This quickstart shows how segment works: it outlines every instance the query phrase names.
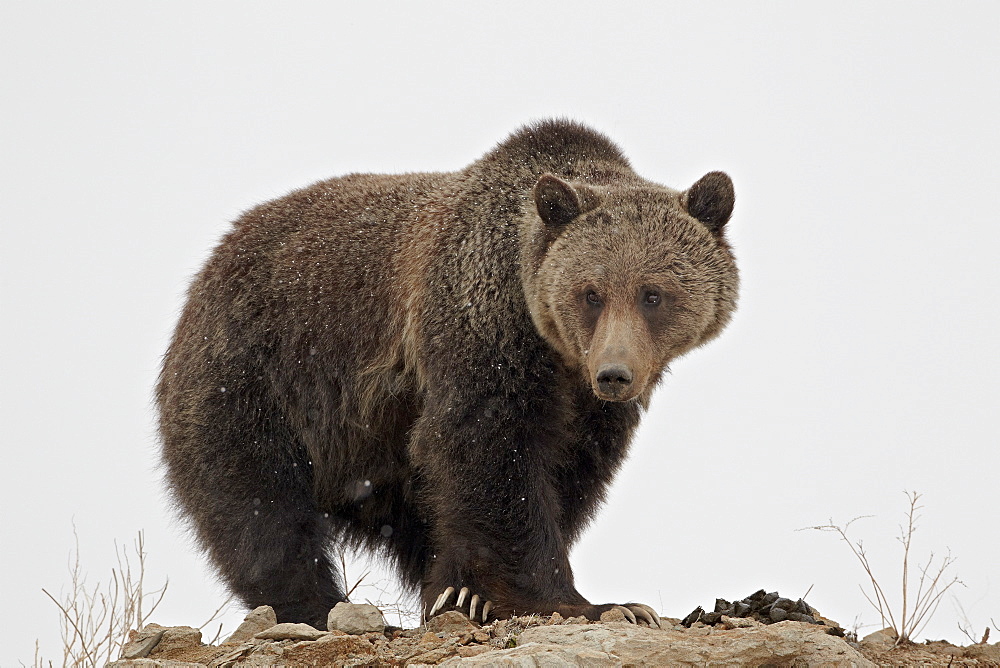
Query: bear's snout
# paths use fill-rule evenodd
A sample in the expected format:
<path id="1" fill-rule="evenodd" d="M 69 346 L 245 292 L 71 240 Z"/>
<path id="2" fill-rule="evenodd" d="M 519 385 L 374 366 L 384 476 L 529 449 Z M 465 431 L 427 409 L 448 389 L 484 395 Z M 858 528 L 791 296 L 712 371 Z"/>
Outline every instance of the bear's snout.
<path id="1" fill-rule="evenodd" d="M 633 382 L 633 372 L 627 365 L 619 363 L 609 363 L 601 365 L 596 374 L 597 388 L 602 399 L 611 400 L 622 400 L 631 398 L 632 394 L 630 390 Z"/>

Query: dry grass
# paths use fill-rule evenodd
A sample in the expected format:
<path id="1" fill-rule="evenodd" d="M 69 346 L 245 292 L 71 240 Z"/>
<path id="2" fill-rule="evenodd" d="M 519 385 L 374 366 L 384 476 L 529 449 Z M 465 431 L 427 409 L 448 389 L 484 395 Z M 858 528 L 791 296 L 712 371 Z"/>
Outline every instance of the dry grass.
<path id="1" fill-rule="evenodd" d="M 905 525 L 900 526 L 900 534 L 897 538 L 903 546 L 901 573 L 901 605 L 895 610 L 890 603 L 880 580 L 874 574 L 861 540 L 853 541 L 846 535 L 853 522 L 868 516 L 856 517 L 843 526 L 835 525 L 832 521 L 825 525 L 806 527 L 814 530 L 835 532 L 845 542 L 862 565 L 869 579 L 871 594 L 862 587 L 862 592 L 870 604 L 879 612 L 883 627 L 889 627 L 895 632 L 896 644 L 911 642 L 933 616 L 946 592 L 953 586 L 961 583 L 957 577 L 946 577 L 946 572 L 955 560 L 949 551 L 935 568 L 935 554 L 931 552 L 925 564 L 917 566 L 919 573 L 916 592 L 912 592 L 910 562 L 912 541 L 922 507 L 919 503 L 921 495 L 915 492 L 905 492 L 909 503 Z"/>
<path id="2" fill-rule="evenodd" d="M 143 532 L 138 533 L 131 553 L 127 547 L 115 544 L 117 566 L 112 568 L 110 580 L 103 587 L 100 582 L 90 586 L 80 566 L 78 536 L 74 527 L 74 545 L 69 564 L 70 582 L 67 593 L 61 593 L 59 599 L 43 588 L 43 593 L 50 598 L 60 611 L 60 631 L 63 647 L 63 666 L 102 666 L 119 657 L 128 637 L 129 630 L 142 627 L 160 604 L 167 589 L 167 582 L 159 589 L 149 592 L 144 591 L 146 553 Z M 41 658 L 36 641 L 34 667 L 51 666 L 52 662 Z"/>
<path id="3" fill-rule="evenodd" d="M 145 626 L 164 598 L 169 582 L 154 591 L 145 591 L 146 555 L 143 532 L 139 531 L 131 549 L 115 544 L 117 566 L 111 569 L 111 578 L 103 587 L 100 582 L 90 586 L 80 566 L 79 541 L 74 525 L 74 546 L 69 563 L 70 582 L 66 591 L 57 598 L 46 590 L 41 590 L 60 610 L 60 632 L 63 648 L 62 666 L 98 667 L 118 659 L 129 639 L 129 631 Z M 37 640 L 33 668 L 52 668 L 53 662 L 42 657 Z M 215 620 L 231 602 L 231 598 L 225 601 L 199 629 L 203 629 Z M 222 635 L 221 623 L 211 644 Z"/>

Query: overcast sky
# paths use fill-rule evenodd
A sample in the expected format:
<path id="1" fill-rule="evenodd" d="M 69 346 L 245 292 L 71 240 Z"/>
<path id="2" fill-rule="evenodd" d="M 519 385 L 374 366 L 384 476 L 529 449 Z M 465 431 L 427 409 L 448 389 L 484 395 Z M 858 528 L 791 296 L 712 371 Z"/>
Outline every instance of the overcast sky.
<path id="1" fill-rule="evenodd" d="M 642 176 L 683 189 L 709 170 L 726 170 L 735 182 L 738 203 L 729 229 L 744 279 L 739 312 L 722 338 L 676 363 L 658 392 L 607 505 L 572 554 L 579 589 L 594 602 L 640 600 L 673 617 L 763 588 L 799 597 L 846 625 L 879 622 L 857 588 L 866 578 L 847 548 L 833 536 L 797 528 L 871 514 L 854 525 L 892 596 L 898 598 L 899 531 L 908 489 L 925 493 L 915 557 L 952 550 L 955 572 L 967 585 L 947 597 L 923 637 L 958 639 L 956 601 L 979 631 L 1000 613 L 998 397 L 1000 110 L 1000 4 L 835 2 L 628 3 L 79 3 L 0 3 L 0 170 L 0 290 L 0 413 L 4 469 L 0 494 L 0 665 L 30 662 L 36 634 L 47 657 L 59 658 L 58 613 L 40 590 L 65 588 L 74 521 L 89 581 L 106 580 L 119 544 L 145 530 L 150 585 L 170 576 L 170 590 L 155 622 L 200 625 L 225 596 L 164 502 L 151 404 L 152 386 L 189 281 L 234 217 L 248 207 L 319 179 L 354 171 L 459 170 L 529 120 L 561 115 L 586 122 L 616 139 Z"/>

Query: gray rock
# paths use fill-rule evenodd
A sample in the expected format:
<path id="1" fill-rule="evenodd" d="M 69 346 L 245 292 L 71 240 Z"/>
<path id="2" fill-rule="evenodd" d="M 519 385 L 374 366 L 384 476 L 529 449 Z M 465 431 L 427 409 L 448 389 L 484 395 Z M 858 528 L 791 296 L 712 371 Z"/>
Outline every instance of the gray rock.
<path id="1" fill-rule="evenodd" d="M 277 619 L 274 610 L 269 606 L 259 606 L 246 615 L 244 620 L 241 624 L 222 644 L 239 644 L 254 637 L 257 633 L 269 629 L 277 624 Z"/>
<path id="2" fill-rule="evenodd" d="M 380 633 L 384 632 L 385 624 L 382 614 L 376 606 L 368 604 L 355 604 L 340 602 L 329 612 L 327 626 L 330 631 L 339 630 L 351 634 L 360 634 L 374 632 Z"/>
<path id="3" fill-rule="evenodd" d="M 254 637 L 258 639 L 269 640 L 316 640 L 326 634 L 307 624 L 301 623 L 279 623 L 263 631 L 257 633 Z"/>
<path id="4" fill-rule="evenodd" d="M 751 628 L 763 625 L 762 623 L 756 620 L 750 618 L 734 617 L 723 615 L 720 620 L 726 629 L 732 630 L 738 628 Z"/>

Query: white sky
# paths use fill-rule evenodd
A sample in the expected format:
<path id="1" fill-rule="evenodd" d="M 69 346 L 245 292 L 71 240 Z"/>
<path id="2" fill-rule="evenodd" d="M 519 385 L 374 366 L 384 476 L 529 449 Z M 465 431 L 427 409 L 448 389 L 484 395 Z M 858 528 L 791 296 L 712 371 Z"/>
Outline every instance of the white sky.
<path id="1" fill-rule="evenodd" d="M 1000 613 L 1000 540 L 997 517 L 1000 284 L 997 185 L 1000 180 L 1000 5 L 993 3 L 836 2 L 822 3 L 370 3 L 76 3 L 0 3 L 0 219 L 4 240 L 0 246 L 0 413 L 4 467 L 0 497 L 0 665 L 30 662 L 36 633 L 47 656 L 59 658 L 58 613 L 40 590 L 64 587 L 74 520 L 91 581 L 107 578 L 119 543 L 145 529 L 151 585 L 170 577 L 169 595 L 155 622 L 199 625 L 219 603 L 222 593 L 165 505 L 157 463 L 150 390 L 189 279 L 239 211 L 315 180 L 352 171 L 388 172 L 460 169 L 528 120 L 557 115 L 586 121 L 618 141 L 641 175 L 682 189 L 713 168 L 729 171 L 737 187 L 737 208 L 729 229 L 744 277 L 740 311 L 720 340 L 678 362 L 658 393 L 608 505 L 572 555 L 579 589 L 594 602 L 640 600 L 673 617 L 763 588 L 796 598 L 812 586 L 808 601 L 843 624 L 878 622 L 858 589 L 864 572 L 836 537 L 796 528 L 873 513 L 854 527 L 891 591 L 898 592 L 899 545 L 893 540 L 905 506 L 904 489 L 924 492 L 925 507 L 914 547 L 917 558 L 950 547 L 965 587 L 948 596 L 924 635 L 958 640 L 956 599 L 979 631 Z"/>

